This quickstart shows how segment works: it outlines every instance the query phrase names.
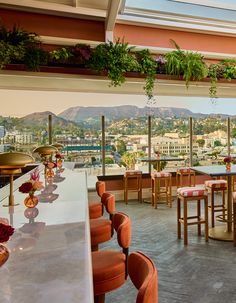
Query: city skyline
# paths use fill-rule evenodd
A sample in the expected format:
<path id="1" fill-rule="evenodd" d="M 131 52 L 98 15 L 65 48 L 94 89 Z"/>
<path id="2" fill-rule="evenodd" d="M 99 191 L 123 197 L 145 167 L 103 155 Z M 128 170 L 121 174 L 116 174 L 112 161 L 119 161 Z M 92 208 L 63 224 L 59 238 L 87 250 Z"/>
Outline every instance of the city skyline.
<path id="1" fill-rule="evenodd" d="M 2 106 L 0 112 L 0 116 L 6 116 L 21 117 L 36 112 L 50 111 L 57 115 L 70 107 L 83 106 L 101 106 L 135 105 L 141 107 L 149 106 L 149 104 L 146 96 L 142 95 L 102 94 L 89 93 L 67 92 L 34 91 L 12 90 L 0 90 L 0 98 Z M 236 115 L 236 99 L 222 99 L 220 98 L 212 101 L 208 98 L 192 97 L 155 96 L 155 101 L 150 105 L 154 107 L 170 107 L 185 108 L 190 110 L 195 113 L 216 114 L 223 114 Z"/>

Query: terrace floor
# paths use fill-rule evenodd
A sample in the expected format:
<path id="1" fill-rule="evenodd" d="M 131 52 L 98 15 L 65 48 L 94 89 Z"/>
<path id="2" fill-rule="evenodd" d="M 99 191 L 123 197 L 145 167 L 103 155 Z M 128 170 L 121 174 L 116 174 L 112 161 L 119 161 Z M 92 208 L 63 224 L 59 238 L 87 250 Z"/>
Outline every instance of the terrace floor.
<path id="1" fill-rule="evenodd" d="M 158 270 L 158 281 L 159 303 L 236 303 L 236 249 L 231 242 L 225 242 L 209 239 L 208 243 L 205 242 L 204 237 L 197 237 L 197 226 L 189 226 L 189 245 L 184 247 L 183 240 L 178 240 L 176 234 L 176 202 L 173 203 L 173 208 L 171 209 L 162 204 L 156 210 L 146 203 L 141 203 L 133 200 L 127 205 L 122 202 L 116 202 L 117 211 L 121 211 L 126 213 L 131 217 L 132 223 L 132 243 L 130 247 L 130 252 L 139 250 L 151 257 L 155 263 Z M 136 290 L 129 279 L 121 288 L 106 295 L 106 303 L 130 303 L 135 302 L 136 294 Z M 100 249 L 114 248 L 118 249 L 118 245 L 115 237 L 114 239 L 100 246 Z M 190 212 L 194 209 L 193 205 L 190 205 Z"/>

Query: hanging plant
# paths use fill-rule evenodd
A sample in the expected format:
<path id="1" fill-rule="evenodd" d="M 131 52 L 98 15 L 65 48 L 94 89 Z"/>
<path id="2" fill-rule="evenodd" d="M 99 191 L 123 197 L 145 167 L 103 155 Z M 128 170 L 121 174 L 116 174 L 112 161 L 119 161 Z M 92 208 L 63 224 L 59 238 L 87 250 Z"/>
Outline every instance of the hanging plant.
<path id="1" fill-rule="evenodd" d="M 26 52 L 27 48 L 31 48 L 32 46 L 36 47 L 40 45 L 40 43 L 38 35 L 34 33 L 30 33 L 22 29 L 15 25 L 13 27 L 11 30 L 9 30 L 1 24 L 0 31 L 0 68 L 2 69 L 7 64 L 17 62 L 24 62 L 26 56 Z"/>
<path id="2" fill-rule="evenodd" d="M 98 72 L 107 71 L 107 76 L 111 81 L 111 85 L 116 87 L 120 85 L 125 82 L 125 73 L 132 71 L 137 71 L 138 67 L 138 64 L 135 58 L 131 53 L 134 47 L 129 47 L 127 43 L 120 42 L 119 38 L 115 43 L 111 42 L 106 43 L 98 45 L 94 50 L 91 57 L 89 64 L 90 68 L 91 68 Z"/>
<path id="3" fill-rule="evenodd" d="M 172 41 L 177 49 L 177 50 L 170 52 L 165 55 L 166 63 L 166 72 L 171 75 L 183 76 L 184 81 L 185 79 L 186 87 L 188 88 L 190 80 L 197 81 L 201 80 L 207 76 L 208 74 L 208 69 L 204 61 L 204 57 L 199 53 L 190 51 L 185 51 L 181 50 L 179 46 L 172 40 Z"/>
<path id="4" fill-rule="evenodd" d="M 138 72 L 139 72 L 146 75 L 146 82 L 144 88 L 145 91 L 147 96 L 148 96 L 148 99 L 152 99 L 153 97 L 153 91 L 156 78 L 156 74 L 157 64 L 155 60 L 153 58 L 149 50 L 147 49 L 145 49 L 141 51 L 135 53 L 137 60 L 138 64 Z"/>

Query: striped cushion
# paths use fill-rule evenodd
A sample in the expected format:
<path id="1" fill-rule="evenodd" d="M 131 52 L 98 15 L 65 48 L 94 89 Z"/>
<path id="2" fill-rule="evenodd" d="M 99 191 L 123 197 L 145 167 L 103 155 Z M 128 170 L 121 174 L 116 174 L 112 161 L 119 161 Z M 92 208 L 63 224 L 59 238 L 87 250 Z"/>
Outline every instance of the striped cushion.
<path id="1" fill-rule="evenodd" d="M 152 178 L 158 178 L 167 177 L 171 177 L 171 173 L 167 172 L 155 172 L 152 174 Z"/>
<path id="2" fill-rule="evenodd" d="M 199 187 L 180 187 L 182 188 L 178 188 L 177 191 L 178 195 L 185 197 L 195 197 L 200 196 L 207 195 L 207 190 L 206 192 L 205 188 Z"/>
<path id="3" fill-rule="evenodd" d="M 189 168 L 178 168 L 176 172 L 180 174 L 187 173 L 194 173 L 194 171 L 193 171 Z"/>
<path id="4" fill-rule="evenodd" d="M 205 182 L 205 186 L 210 188 L 217 189 L 215 188 L 219 189 L 226 188 L 227 186 L 227 181 L 225 180 L 208 180 L 206 181 Z"/>
<path id="5" fill-rule="evenodd" d="M 129 171 L 125 171 L 124 176 L 141 175 L 142 175 L 142 171 L 136 170 L 127 170 Z"/>

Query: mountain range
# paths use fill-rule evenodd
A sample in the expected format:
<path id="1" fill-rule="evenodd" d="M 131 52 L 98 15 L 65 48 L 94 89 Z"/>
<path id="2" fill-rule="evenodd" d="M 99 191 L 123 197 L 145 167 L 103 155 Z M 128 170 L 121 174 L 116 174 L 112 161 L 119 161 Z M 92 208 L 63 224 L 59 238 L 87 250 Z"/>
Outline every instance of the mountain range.
<path id="1" fill-rule="evenodd" d="M 67 109 L 58 115 L 60 117 L 70 121 L 79 122 L 92 118 L 96 119 L 97 118 L 103 115 L 105 116 L 106 120 L 112 120 L 128 118 L 132 118 L 141 117 L 149 115 L 153 115 L 156 117 L 166 118 L 167 117 L 175 117 L 179 118 L 188 117 L 200 118 L 208 116 L 206 114 L 198 113 L 194 113 L 187 109 L 183 108 L 161 107 L 149 108 L 151 107 L 138 108 L 140 107 L 129 105 L 122 105 L 124 106 L 102 107 L 82 107 L 80 106 L 76 107 L 72 107 Z"/>
<path id="2" fill-rule="evenodd" d="M 48 115 L 51 114 L 53 123 L 60 127 L 75 126 L 84 122 L 90 125 L 94 121 L 98 122 L 103 114 L 105 117 L 106 121 L 110 121 L 122 119 L 130 119 L 140 117 L 144 117 L 150 115 L 157 117 L 164 118 L 170 117 L 183 118 L 193 117 L 194 118 L 204 118 L 210 115 L 199 113 L 194 113 L 189 110 L 184 108 L 162 107 L 151 108 L 149 107 L 140 108 L 136 106 L 130 105 L 122 105 L 124 106 L 104 107 L 72 107 L 67 109 L 58 115 L 48 111 L 42 112 L 36 112 L 25 116 L 18 119 L 26 126 L 45 126 L 48 122 Z M 216 115 L 214 113 L 214 116 L 228 117 L 228 115 L 224 115 L 220 114 Z"/>

